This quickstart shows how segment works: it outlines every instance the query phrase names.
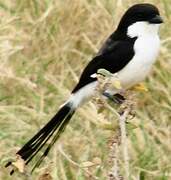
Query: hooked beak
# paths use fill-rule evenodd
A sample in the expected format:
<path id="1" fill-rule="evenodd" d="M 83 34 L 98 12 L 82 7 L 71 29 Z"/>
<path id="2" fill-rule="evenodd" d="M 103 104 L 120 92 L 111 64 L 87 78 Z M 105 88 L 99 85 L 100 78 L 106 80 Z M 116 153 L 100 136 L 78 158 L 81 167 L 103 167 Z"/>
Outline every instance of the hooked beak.
<path id="1" fill-rule="evenodd" d="M 149 22 L 149 23 L 154 24 L 160 24 L 164 22 L 160 15 L 156 15 L 156 16 L 150 19 Z"/>

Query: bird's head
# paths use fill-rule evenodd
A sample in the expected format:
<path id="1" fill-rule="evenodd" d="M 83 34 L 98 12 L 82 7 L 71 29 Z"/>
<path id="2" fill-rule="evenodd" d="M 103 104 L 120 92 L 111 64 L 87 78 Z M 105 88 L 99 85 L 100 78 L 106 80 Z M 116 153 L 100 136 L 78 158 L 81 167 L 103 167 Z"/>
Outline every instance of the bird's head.
<path id="1" fill-rule="evenodd" d="M 160 15 L 159 11 L 157 7 L 151 4 L 143 3 L 145 4 L 136 4 L 129 8 L 125 13 L 121 19 L 121 20 L 118 26 L 117 30 L 121 32 L 127 33 L 127 35 L 131 37 L 135 37 L 143 35 L 147 33 L 157 33 L 160 24 L 163 23 L 163 20 Z"/>

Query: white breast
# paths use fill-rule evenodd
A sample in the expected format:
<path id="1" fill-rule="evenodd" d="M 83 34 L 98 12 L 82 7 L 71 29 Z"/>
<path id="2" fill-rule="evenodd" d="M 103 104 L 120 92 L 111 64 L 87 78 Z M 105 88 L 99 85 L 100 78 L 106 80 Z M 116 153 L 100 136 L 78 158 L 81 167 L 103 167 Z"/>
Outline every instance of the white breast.
<path id="1" fill-rule="evenodd" d="M 133 58 L 122 70 L 118 72 L 118 76 L 120 80 L 123 87 L 124 88 L 128 88 L 142 81 L 146 77 L 155 61 L 158 54 L 160 45 L 160 41 L 157 33 L 158 27 L 154 25 L 152 25 L 154 26 L 148 25 L 152 27 L 146 27 L 146 29 L 141 28 L 141 33 L 136 31 L 135 32 L 135 28 L 133 28 L 127 33 L 133 37 L 138 35 L 138 37 L 134 45 L 134 50 L 135 54 Z"/>

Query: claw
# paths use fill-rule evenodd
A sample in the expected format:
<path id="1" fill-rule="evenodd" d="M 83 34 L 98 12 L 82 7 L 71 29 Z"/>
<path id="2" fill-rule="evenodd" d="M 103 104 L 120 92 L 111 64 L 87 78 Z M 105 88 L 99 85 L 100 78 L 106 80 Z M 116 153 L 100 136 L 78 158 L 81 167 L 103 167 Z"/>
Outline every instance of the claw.
<path id="1" fill-rule="evenodd" d="M 115 99 L 120 103 L 118 104 L 122 104 L 126 99 L 123 95 L 119 94 L 114 94 L 116 95 L 113 95 Z"/>

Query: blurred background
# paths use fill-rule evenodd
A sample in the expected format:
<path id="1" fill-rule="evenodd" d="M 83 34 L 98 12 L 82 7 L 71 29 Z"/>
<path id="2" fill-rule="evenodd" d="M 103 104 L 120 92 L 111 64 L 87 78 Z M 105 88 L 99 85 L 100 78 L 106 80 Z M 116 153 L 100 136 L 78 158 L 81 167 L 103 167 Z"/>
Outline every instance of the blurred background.
<path id="1" fill-rule="evenodd" d="M 123 13 L 127 8 L 135 3 L 143 2 L 145 1 L 125 0 L 45 0 L 40 1 L 36 0 L 0 0 L 0 116 L 0 180 L 6 180 L 11 179 L 7 171 L 3 166 L 6 161 L 13 157 L 16 151 L 43 125 L 54 115 L 58 108 L 69 96 L 72 89 L 77 82 L 80 75 L 81 71 L 96 53 L 104 41 L 114 30 L 117 25 L 119 20 Z M 151 74 L 146 80 L 145 84 L 149 91 L 147 92 L 138 93 L 138 104 L 136 108 L 136 115 L 134 119 L 140 125 L 135 129 L 129 131 L 129 142 L 130 169 L 131 179 L 138 180 L 171 180 L 171 62 L 171 8 L 169 0 L 151 0 L 147 2 L 157 5 L 165 22 L 160 29 L 161 43 L 161 49 L 160 54 Z M 34 173 L 31 179 L 38 179 L 45 178 L 61 180 L 82 180 L 97 179 L 104 180 L 108 178 L 108 173 L 111 167 L 109 154 L 110 154 L 109 140 L 112 136 L 112 131 L 101 128 L 101 124 L 105 123 L 109 123 L 113 116 L 109 113 L 110 118 L 106 118 L 103 114 L 98 114 L 96 106 L 93 102 L 89 102 L 79 109 L 72 119 L 65 132 L 43 163 Z M 18 180 L 28 179 L 26 177 L 17 173 L 11 178 Z M 122 173 L 122 164 L 120 167 Z"/>

